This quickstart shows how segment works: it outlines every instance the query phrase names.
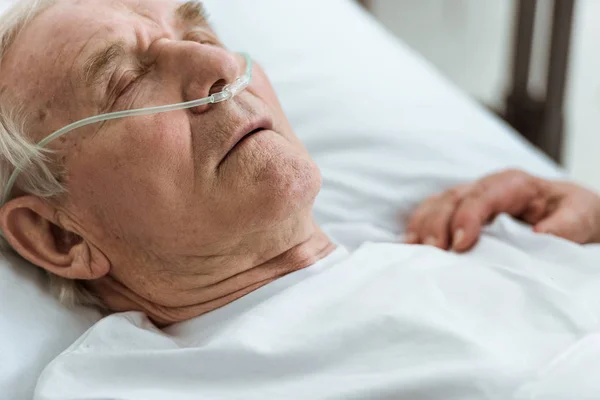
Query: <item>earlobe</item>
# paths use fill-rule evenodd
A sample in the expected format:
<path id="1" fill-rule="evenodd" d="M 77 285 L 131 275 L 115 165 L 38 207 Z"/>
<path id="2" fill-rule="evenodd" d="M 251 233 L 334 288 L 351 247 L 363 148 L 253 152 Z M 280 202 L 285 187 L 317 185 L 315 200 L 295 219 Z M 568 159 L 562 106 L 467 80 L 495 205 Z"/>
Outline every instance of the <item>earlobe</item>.
<path id="1" fill-rule="evenodd" d="M 4 205 L 0 210 L 0 227 L 5 238 L 16 251 L 24 258 L 36 265 L 56 275 L 69 279 L 89 280 L 101 278 L 110 271 L 110 263 L 107 257 L 96 247 L 79 234 L 57 220 L 57 210 L 50 204 L 35 196 L 27 195 L 12 200 Z"/>
<path id="2" fill-rule="evenodd" d="M 93 245 L 85 241 L 82 241 L 70 249 L 71 262 L 69 274 L 70 276 L 64 276 L 68 278 L 83 280 L 92 280 L 101 278 L 108 274 L 110 270 L 110 263 L 107 257 L 97 248 Z"/>

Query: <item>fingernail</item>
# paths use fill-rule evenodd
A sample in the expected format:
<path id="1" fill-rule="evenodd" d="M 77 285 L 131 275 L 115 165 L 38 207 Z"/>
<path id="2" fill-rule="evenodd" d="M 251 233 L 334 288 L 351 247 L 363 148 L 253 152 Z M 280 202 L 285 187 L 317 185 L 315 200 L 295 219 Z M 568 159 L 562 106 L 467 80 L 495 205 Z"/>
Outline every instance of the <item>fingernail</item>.
<path id="1" fill-rule="evenodd" d="M 465 234 L 463 229 L 460 229 L 456 231 L 453 238 L 453 242 L 452 246 L 454 250 L 455 249 L 462 244 Z"/>
<path id="2" fill-rule="evenodd" d="M 425 239 L 424 244 L 432 246 L 437 246 L 437 242 L 438 242 L 436 238 L 432 236 L 430 236 Z"/>
<path id="3" fill-rule="evenodd" d="M 417 238 L 417 235 L 414 233 L 410 232 L 405 235 L 405 242 L 407 243 L 411 243 L 416 242 Z"/>

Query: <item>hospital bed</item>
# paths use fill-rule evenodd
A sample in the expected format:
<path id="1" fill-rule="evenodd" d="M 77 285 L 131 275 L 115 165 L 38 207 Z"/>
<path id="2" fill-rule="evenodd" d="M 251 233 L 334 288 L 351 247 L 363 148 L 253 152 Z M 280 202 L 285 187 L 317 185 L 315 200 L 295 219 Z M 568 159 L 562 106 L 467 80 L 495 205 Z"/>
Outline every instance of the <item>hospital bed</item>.
<path id="1" fill-rule="evenodd" d="M 456 184 L 505 168 L 519 168 L 544 177 L 562 177 L 565 173 L 544 155 L 530 145 L 509 127 L 447 81 L 416 53 L 391 35 L 353 0 L 314 0 L 292 1 L 268 0 L 207 0 L 207 4 L 214 26 L 225 43 L 233 49 L 248 51 L 266 70 L 297 133 L 321 168 L 324 180 L 322 191 L 316 200 L 315 215 L 320 223 L 325 223 L 338 235 L 343 235 L 345 222 L 367 223 L 380 229 L 381 240 L 393 240 L 404 231 L 402 217 L 427 196 Z M 69 310 L 62 307 L 50 296 L 41 272 L 10 254 L 6 254 L 0 264 L 0 399 L 31 399 L 38 375 L 46 365 L 101 317 L 95 310 L 79 308 Z M 0 0 L 1 9 L 8 0 Z"/>

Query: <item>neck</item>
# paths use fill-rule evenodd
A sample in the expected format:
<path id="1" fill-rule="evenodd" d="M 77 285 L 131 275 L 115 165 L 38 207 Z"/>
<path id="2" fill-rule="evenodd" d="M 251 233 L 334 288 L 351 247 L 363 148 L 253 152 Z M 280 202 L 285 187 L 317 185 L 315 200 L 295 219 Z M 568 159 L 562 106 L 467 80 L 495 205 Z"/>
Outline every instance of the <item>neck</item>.
<path id="1" fill-rule="evenodd" d="M 313 221 L 310 230 L 301 240 L 282 246 L 277 250 L 270 248 L 268 252 L 260 254 L 227 256 L 211 257 L 209 262 L 205 262 L 202 269 L 203 273 L 185 273 L 169 279 L 169 288 L 162 288 L 163 296 L 152 298 L 146 295 L 142 296 L 119 282 L 109 277 L 94 283 L 93 290 L 100 295 L 110 309 L 114 311 L 143 311 L 158 325 L 163 326 L 193 318 L 221 307 L 285 275 L 312 265 L 332 252 L 336 247 Z"/>

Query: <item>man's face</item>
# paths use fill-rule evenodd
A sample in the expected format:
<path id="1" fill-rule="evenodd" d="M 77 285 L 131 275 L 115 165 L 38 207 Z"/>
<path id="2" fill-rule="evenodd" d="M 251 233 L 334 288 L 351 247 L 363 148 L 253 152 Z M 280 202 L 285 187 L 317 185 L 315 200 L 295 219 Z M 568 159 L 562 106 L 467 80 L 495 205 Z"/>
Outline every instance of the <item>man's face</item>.
<path id="1" fill-rule="evenodd" d="M 184 258 L 196 256 L 215 257 L 245 242 L 252 243 L 248 238 L 304 210 L 308 214 L 321 183 L 318 169 L 294 134 L 262 69 L 255 64 L 251 86 L 232 100 L 199 108 L 105 122 L 74 131 L 52 144 L 65 168 L 68 194 L 59 207 L 80 226 L 81 235 L 101 249 L 113 264 L 130 263 L 135 259 L 145 262 L 184 263 Z M 176 103 L 206 97 L 244 73 L 245 59 L 223 46 L 193 7 L 178 9 L 181 3 L 171 0 L 62 0 L 38 16 L 22 33 L 4 61 L 0 87 L 19 88 L 13 95 L 26 104 L 29 111 L 35 111 L 30 122 L 37 141 L 71 122 L 100 113 Z M 241 142 L 241 137 L 258 130 Z"/>

